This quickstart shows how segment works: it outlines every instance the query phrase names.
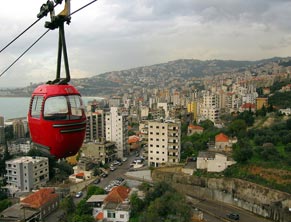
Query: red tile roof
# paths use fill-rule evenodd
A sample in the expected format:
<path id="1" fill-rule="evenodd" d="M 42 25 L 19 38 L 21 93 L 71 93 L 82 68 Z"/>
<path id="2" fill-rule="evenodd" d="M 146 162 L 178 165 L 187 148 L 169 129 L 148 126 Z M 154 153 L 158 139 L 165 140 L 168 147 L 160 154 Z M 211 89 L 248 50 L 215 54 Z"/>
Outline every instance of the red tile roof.
<path id="1" fill-rule="evenodd" d="M 113 188 L 104 200 L 104 202 L 109 202 L 120 203 L 127 199 L 130 191 L 130 189 L 126 187 L 122 186 L 118 186 Z"/>
<path id="2" fill-rule="evenodd" d="M 81 178 L 85 176 L 84 172 L 80 172 L 80 173 L 75 174 L 76 177 Z"/>
<path id="3" fill-rule="evenodd" d="M 134 135 L 130 136 L 128 139 L 128 143 L 130 144 L 139 142 L 140 138 L 138 136 Z"/>
<path id="4" fill-rule="evenodd" d="M 32 194 L 25 198 L 26 199 L 21 200 L 21 204 L 29 205 L 29 207 L 33 208 L 37 208 L 36 209 L 41 207 L 47 203 L 52 201 L 58 198 L 59 195 L 57 194 L 53 188 L 44 188 Z"/>
<path id="5" fill-rule="evenodd" d="M 226 134 L 221 133 L 215 136 L 215 142 L 229 142 L 229 140 L 228 136 L 224 135 Z"/>
<path id="6" fill-rule="evenodd" d="M 250 103 L 246 103 L 242 105 L 241 108 L 248 109 L 250 108 L 253 109 L 255 108 L 255 104 Z"/>
<path id="7" fill-rule="evenodd" d="M 202 127 L 197 125 L 193 125 L 191 124 L 187 127 L 192 129 L 195 130 L 202 130 L 203 132 L 204 128 Z"/>

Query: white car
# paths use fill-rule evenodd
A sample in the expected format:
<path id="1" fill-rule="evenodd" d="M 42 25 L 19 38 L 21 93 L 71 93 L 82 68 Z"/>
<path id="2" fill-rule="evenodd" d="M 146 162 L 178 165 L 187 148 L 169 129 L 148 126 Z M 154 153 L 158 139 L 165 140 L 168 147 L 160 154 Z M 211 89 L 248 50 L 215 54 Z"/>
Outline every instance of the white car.
<path id="1" fill-rule="evenodd" d="M 75 197 L 78 198 L 82 197 L 83 193 L 84 192 L 80 191 L 76 193 Z"/>

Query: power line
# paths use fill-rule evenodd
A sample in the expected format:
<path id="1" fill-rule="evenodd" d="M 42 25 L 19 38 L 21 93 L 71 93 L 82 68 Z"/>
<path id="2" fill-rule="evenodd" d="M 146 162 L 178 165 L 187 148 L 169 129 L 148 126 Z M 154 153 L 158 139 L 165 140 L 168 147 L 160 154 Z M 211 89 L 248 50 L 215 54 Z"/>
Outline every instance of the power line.
<path id="1" fill-rule="evenodd" d="M 49 29 L 41 35 L 38 39 L 23 52 L 14 62 L 3 71 L 0 75 L 0 77 L 12 67 L 16 62 L 30 50 L 39 40 L 47 34 L 50 30 Z"/>
<path id="2" fill-rule="evenodd" d="M 34 45 L 50 31 L 50 29 L 49 29 L 41 35 L 38 39 L 25 50 L 19 57 L 4 70 L 0 75 L 1 78 L 15 63 L 31 49 Z M 10 45 L 16 40 L 23 34 L 39 21 L 42 18 L 40 18 L 37 20 L 31 25 L 20 34 L 0 51 L 0 53 Z M 68 16 L 70 16 L 80 11 L 98 0 L 94 0 L 85 5 L 73 12 Z M 55 4 L 54 8 L 56 6 Z"/>
<path id="3" fill-rule="evenodd" d="M 41 18 L 38 19 L 33 23 L 29 26 L 22 32 L 11 41 L 4 47 L 0 50 L 0 53 L 3 51 L 15 41 L 27 31 L 38 22 Z"/>
<path id="4" fill-rule="evenodd" d="M 80 8 L 70 14 L 70 16 L 85 8 L 95 2 L 99 0 L 94 0 L 92 1 Z"/>
<path id="5" fill-rule="evenodd" d="M 14 42 L 26 32 L 38 22 L 45 16 L 46 16 L 48 12 L 56 7 L 60 2 L 57 2 L 54 6 L 52 2 L 51 8 L 48 7 L 44 9 L 42 9 L 44 5 L 47 6 L 44 4 L 41 9 L 42 15 L 40 12 L 37 17 L 39 18 L 29 26 L 17 36 L 12 40 L 4 47 L 0 50 L 0 54 L 1 53 Z"/>

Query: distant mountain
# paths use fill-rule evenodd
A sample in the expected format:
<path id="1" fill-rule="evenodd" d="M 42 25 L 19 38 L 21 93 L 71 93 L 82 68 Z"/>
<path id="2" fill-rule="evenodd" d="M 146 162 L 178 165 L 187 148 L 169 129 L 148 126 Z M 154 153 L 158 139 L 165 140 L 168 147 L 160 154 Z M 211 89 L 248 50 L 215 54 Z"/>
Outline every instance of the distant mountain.
<path id="1" fill-rule="evenodd" d="M 239 73 L 248 70 L 256 73 L 259 68 L 269 65 L 282 63 L 287 65 L 291 62 L 291 58 L 283 58 L 276 57 L 257 61 L 246 61 L 224 60 L 208 60 L 204 61 L 192 59 L 182 59 L 154 65 L 134 68 L 126 70 L 108 72 L 85 79 L 73 80 L 73 84 L 81 87 L 80 90 L 84 95 L 100 94 L 110 94 L 115 93 L 123 87 L 160 87 L 167 86 L 173 79 L 186 80 L 194 77 L 198 78 L 203 77 L 217 75 L 224 73 Z"/>
<path id="2" fill-rule="evenodd" d="M 237 74 L 249 71 L 256 76 L 258 72 L 266 73 L 270 73 L 270 67 L 278 66 L 285 67 L 291 65 L 291 58 L 289 57 L 285 58 L 275 57 L 273 58 L 255 61 L 216 60 L 208 60 L 204 61 L 192 59 L 181 59 L 164 63 L 118 71 L 114 71 L 101 74 L 89 78 L 73 79 L 70 82 L 78 88 L 82 95 L 87 96 L 95 95 L 96 96 L 102 96 L 122 93 L 123 91 L 133 87 L 153 88 L 162 87 L 167 87 L 174 84 L 173 81 L 182 82 L 191 78 L 198 78 L 217 75 L 225 73 L 233 74 Z M 12 95 L 29 95 L 35 87 L 33 85 L 22 90 L 22 94 L 19 94 L 19 91 L 12 92 Z M 0 96 L 2 94 L 0 89 Z"/>
<path id="3" fill-rule="evenodd" d="M 165 75 L 185 78 L 200 77 L 204 77 L 208 75 L 215 75 L 220 74 L 226 72 L 233 72 L 248 69 L 254 66 L 258 66 L 273 62 L 280 62 L 283 58 L 275 57 L 273 58 L 255 61 L 246 61 L 224 60 L 208 60 L 204 61 L 192 59 L 182 59 L 154 65 L 134 68 L 126 70 L 109 72 L 98 75 L 90 78 L 95 79 L 106 79 L 115 82 L 122 82 L 124 78 L 134 74 L 137 77 L 155 77 L 161 74 Z M 291 62 L 291 58 L 289 61 Z"/>

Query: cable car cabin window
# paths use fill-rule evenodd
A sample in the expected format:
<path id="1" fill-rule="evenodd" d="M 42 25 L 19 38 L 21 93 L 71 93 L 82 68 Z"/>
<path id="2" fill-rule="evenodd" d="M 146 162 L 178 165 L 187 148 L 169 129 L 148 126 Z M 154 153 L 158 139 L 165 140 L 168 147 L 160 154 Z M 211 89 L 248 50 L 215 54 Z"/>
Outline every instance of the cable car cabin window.
<path id="1" fill-rule="evenodd" d="M 69 119 L 68 110 L 68 106 L 67 101 L 65 96 L 58 96 L 54 97 L 50 97 L 46 99 L 44 107 L 44 119 L 49 120 L 65 120 Z"/>
<path id="2" fill-rule="evenodd" d="M 43 100 L 43 96 L 34 96 L 33 99 L 31 107 L 31 116 L 34 118 L 38 118 L 39 120 L 41 113 L 41 109 Z"/>
<path id="3" fill-rule="evenodd" d="M 81 118 L 83 113 L 82 114 L 83 110 L 82 101 L 80 97 L 81 96 L 75 95 L 71 95 L 73 96 L 68 96 L 69 100 L 69 103 L 71 107 L 71 114 L 70 119 L 79 119 Z"/>

